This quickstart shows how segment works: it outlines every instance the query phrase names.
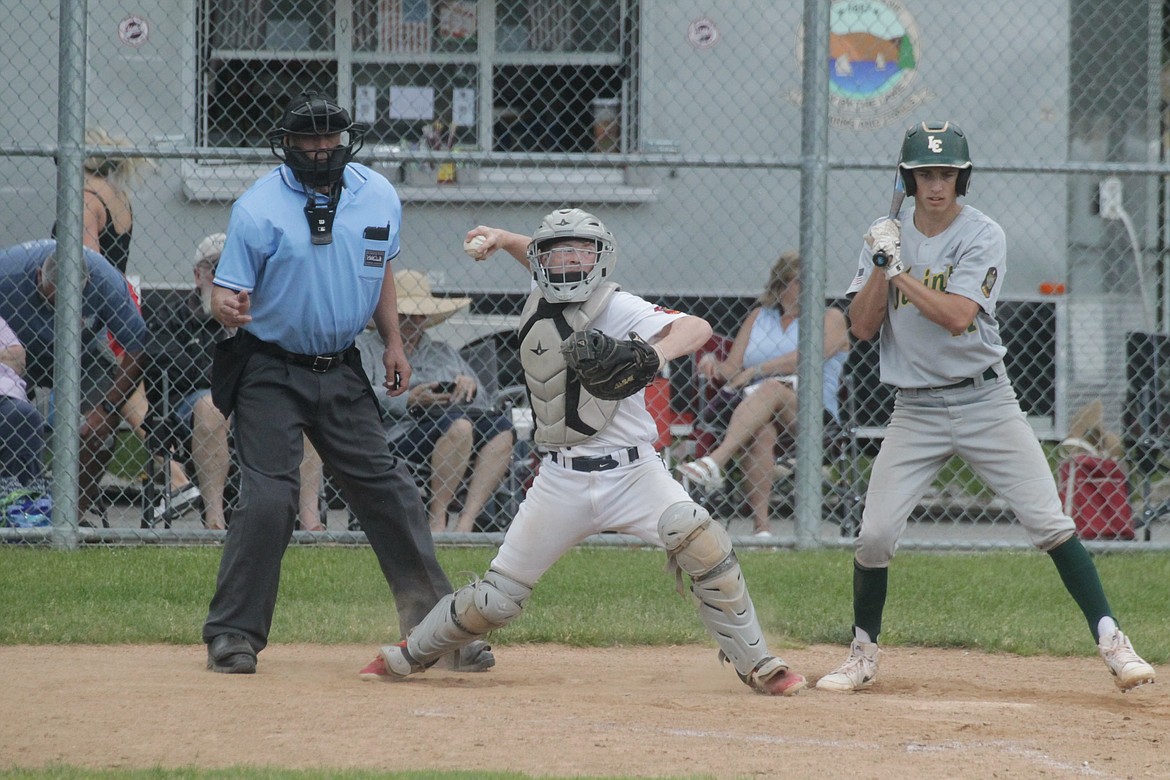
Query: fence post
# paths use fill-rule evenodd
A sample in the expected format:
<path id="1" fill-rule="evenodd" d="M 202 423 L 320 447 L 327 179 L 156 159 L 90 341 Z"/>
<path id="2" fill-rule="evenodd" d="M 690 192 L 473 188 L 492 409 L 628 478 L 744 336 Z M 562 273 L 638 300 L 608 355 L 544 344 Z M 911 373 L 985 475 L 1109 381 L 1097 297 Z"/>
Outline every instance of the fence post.
<path id="1" fill-rule="evenodd" d="M 798 549 L 817 546 L 822 513 L 821 477 L 823 456 L 821 399 L 823 380 L 823 317 L 825 281 L 828 167 L 828 73 L 826 68 L 830 25 L 829 0 L 805 0 L 801 161 L 800 234 L 801 270 L 801 309 L 799 335 L 797 460 L 796 467 L 796 545 Z"/>
<path id="2" fill-rule="evenodd" d="M 58 91 L 57 162 L 57 289 L 55 301 L 54 374 L 53 380 L 55 409 L 52 443 L 53 546 L 74 549 L 78 544 L 79 426 L 80 411 L 81 331 L 79 327 L 85 262 L 82 247 L 83 217 L 83 175 L 86 104 L 86 49 L 87 3 L 61 0 Z"/>

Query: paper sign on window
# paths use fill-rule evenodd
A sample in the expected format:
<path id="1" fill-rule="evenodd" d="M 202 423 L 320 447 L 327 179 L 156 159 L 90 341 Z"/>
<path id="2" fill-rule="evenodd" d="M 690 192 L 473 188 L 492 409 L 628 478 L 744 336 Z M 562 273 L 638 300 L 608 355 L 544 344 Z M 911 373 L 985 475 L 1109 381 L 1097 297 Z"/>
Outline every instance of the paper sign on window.
<path id="1" fill-rule="evenodd" d="M 434 91 L 432 87 L 396 86 L 390 86 L 390 118 L 404 120 L 432 120 L 434 116 Z"/>
<path id="2" fill-rule="evenodd" d="M 454 88 L 452 92 L 452 120 L 453 124 L 464 127 L 475 125 L 475 110 L 476 94 L 474 88 Z"/>
<path id="3" fill-rule="evenodd" d="M 376 86 L 357 86 L 355 90 L 354 111 L 354 120 L 361 123 L 372 124 L 376 121 Z"/>

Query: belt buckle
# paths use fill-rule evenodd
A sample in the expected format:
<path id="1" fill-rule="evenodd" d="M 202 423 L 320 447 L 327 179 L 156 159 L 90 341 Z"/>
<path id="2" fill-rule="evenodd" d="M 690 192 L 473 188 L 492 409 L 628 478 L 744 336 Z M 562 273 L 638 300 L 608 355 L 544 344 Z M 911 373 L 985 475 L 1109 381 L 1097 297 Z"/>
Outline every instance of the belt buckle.
<path id="1" fill-rule="evenodd" d="M 323 373 L 329 370 L 332 366 L 335 358 L 330 356 L 315 355 L 310 367 L 313 372 L 318 373 Z"/>

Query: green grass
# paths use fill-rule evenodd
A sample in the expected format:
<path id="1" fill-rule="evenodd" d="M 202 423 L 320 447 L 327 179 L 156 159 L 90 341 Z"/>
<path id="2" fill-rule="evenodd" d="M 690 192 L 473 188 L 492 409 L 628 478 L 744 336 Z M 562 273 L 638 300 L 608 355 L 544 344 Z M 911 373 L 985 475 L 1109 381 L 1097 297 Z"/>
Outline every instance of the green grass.
<path id="1" fill-rule="evenodd" d="M 85 548 L 73 552 L 3 545 L 0 556 L 0 644 L 139 643 L 198 644 L 218 565 L 219 548 Z M 893 563 L 882 639 L 884 644 L 971 648 L 1020 654 L 1091 655 L 1094 650 L 1085 623 L 1046 556 L 1035 552 L 984 552 L 963 554 L 905 553 Z M 640 549 L 579 548 L 570 552 L 544 576 L 521 619 L 492 636 L 494 644 L 557 642 L 575 646 L 664 645 L 710 642 L 690 603 L 675 593 L 660 552 Z M 369 548 L 291 547 L 285 557 L 281 592 L 271 637 L 273 642 L 378 643 L 393 637 L 397 620 L 384 582 Z M 848 642 L 851 619 L 851 554 L 847 551 L 755 551 L 740 555 L 762 625 L 779 647 Z M 1097 555 L 1102 580 L 1120 621 L 1149 661 L 1166 663 L 1170 648 L 1159 640 L 1170 632 L 1170 553 Z M 485 570 L 495 550 L 488 548 L 441 548 L 440 559 L 456 587 Z"/>

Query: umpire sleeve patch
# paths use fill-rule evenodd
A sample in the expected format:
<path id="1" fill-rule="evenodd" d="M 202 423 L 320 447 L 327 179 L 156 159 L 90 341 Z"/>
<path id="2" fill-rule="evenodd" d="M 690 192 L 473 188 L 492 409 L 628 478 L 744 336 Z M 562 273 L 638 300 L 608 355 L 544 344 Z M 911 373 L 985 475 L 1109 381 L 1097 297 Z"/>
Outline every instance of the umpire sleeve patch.
<path id="1" fill-rule="evenodd" d="M 998 273 L 997 268 L 993 267 L 988 269 L 987 273 L 981 285 L 981 290 L 986 298 L 990 298 L 998 277 Z"/>

